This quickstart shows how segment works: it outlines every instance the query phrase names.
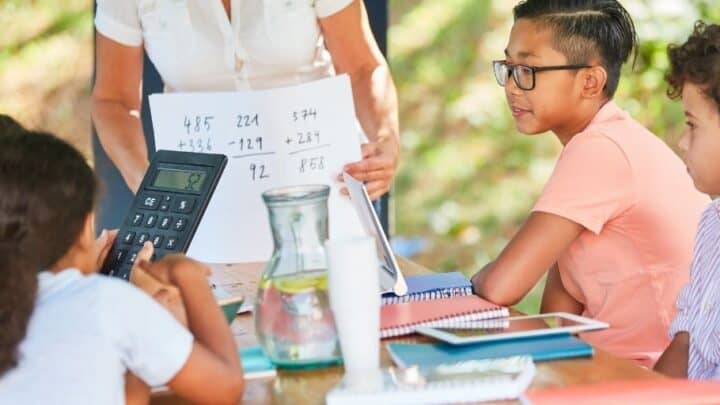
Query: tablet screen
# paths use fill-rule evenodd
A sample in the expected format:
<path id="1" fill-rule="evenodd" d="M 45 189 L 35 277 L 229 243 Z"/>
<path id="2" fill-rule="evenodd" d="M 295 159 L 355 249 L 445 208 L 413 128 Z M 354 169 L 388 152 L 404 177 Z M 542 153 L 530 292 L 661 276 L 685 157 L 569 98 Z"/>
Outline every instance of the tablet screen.
<path id="1" fill-rule="evenodd" d="M 469 322 L 462 327 L 448 328 L 435 328 L 436 330 L 460 337 L 489 336 L 487 335 L 505 334 L 515 332 L 522 332 L 551 329 L 555 328 L 581 326 L 587 324 L 560 316 L 554 315 L 549 316 L 514 318 Z"/>

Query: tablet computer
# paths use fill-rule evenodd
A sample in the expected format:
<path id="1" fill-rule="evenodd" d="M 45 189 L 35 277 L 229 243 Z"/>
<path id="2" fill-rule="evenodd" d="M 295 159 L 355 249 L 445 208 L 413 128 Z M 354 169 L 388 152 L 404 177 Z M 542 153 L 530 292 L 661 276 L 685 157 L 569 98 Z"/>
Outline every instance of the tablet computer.
<path id="1" fill-rule="evenodd" d="M 608 327 L 607 323 L 568 313 L 557 312 L 544 314 L 493 319 L 478 321 L 470 321 L 449 325 L 445 327 L 417 327 L 416 332 L 435 338 L 448 343 L 457 345 L 500 340 L 561 334 L 585 332 L 604 329 Z"/>
<path id="2" fill-rule="evenodd" d="M 375 239 L 380 263 L 380 285 L 382 293 L 391 292 L 399 296 L 404 296 L 407 292 L 408 288 L 398 264 L 383 229 L 375 212 L 364 184 L 345 172 L 343 172 L 343 179 L 358 214 L 360 220 L 366 233 Z"/>

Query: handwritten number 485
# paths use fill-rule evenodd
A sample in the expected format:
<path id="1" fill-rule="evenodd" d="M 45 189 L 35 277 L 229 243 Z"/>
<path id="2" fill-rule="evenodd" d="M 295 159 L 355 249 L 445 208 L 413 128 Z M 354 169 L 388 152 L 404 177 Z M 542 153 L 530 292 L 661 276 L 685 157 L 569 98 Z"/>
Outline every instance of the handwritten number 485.
<path id="1" fill-rule="evenodd" d="M 202 132 L 209 133 L 212 128 L 212 121 L 214 118 L 214 116 L 209 115 L 205 116 L 197 116 L 191 117 L 185 116 L 183 124 L 186 130 L 186 134 L 190 135 L 192 133 L 198 133 Z"/>

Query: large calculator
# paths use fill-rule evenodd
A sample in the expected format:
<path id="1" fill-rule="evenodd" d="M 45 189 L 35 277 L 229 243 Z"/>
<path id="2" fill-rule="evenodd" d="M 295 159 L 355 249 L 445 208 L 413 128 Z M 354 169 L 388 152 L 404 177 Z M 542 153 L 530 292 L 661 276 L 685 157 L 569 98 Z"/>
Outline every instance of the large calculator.
<path id="1" fill-rule="evenodd" d="M 159 150 L 155 154 L 135 197 L 130 209 L 101 271 L 104 274 L 129 280 L 130 271 L 139 251 L 146 241 L 151 241 L 154 247 L 154 259 L 159 259 L 168 254 L 187 251 L 191 241 L 210 200 L 228 160 L 226 155 Z"/>

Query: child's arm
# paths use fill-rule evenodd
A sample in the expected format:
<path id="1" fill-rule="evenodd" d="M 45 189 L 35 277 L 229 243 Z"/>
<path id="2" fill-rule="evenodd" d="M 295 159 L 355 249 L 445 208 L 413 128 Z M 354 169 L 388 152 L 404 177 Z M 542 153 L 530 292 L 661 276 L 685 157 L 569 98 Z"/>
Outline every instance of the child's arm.
<path id="1" fill-rule="evenodd" d="M 150 397 L 150 387 L 136 376 L 129 372 L 125 373 L 125 391 L 126 405 L 145 405 L 149 403 Z"/>
<path id="2" fill-rule="evenodd" d="M 207 279 L 209 272 L 206 266 L 180 255 L 170 255 L 155 263 L 141 262 L 137 265 L 163 283 L 175 286 L 179 289 L 185 308 L 189 328 L 196 339 L 189 357 L 182 369 L 168 382 L 169 387 L 178 394 L 191 402 L 206 403 L 238 403 L 243 393 L 243 374 L 236 345 L 227 323 L 210 289 Z"/>
<path id="3" fill-rule="evenodd" d="M 476 294 L 498 304 L 507 306 L 515 304 L 526 295 L 542 276 L 558 259 L 563 251 L 580 235 L 584 228 L 579 224 L 557 215 L 541 212 L 533 212 L 525 223 L 495 261 L 489 264 L 472 278 L 473 288 Z"/>
<path id="4" fill-rule="evenodd" d="M 666 349 L 655 365 L 654 370 L 670 377 L 679 378 L 687 378 L 688 363 L 689 357 L 689 342 L 690 340 L 688 332 L 678 332 L 674 337 L 671 343 Z"/>
<path id="5" fill-rule="evenodd" d="M 549 271 L 543 294 L 541 308 L 541 313 L 564 312 L 581 315 L 585 307 L 569 294 L 563 285 L 557 263 Z"/>

